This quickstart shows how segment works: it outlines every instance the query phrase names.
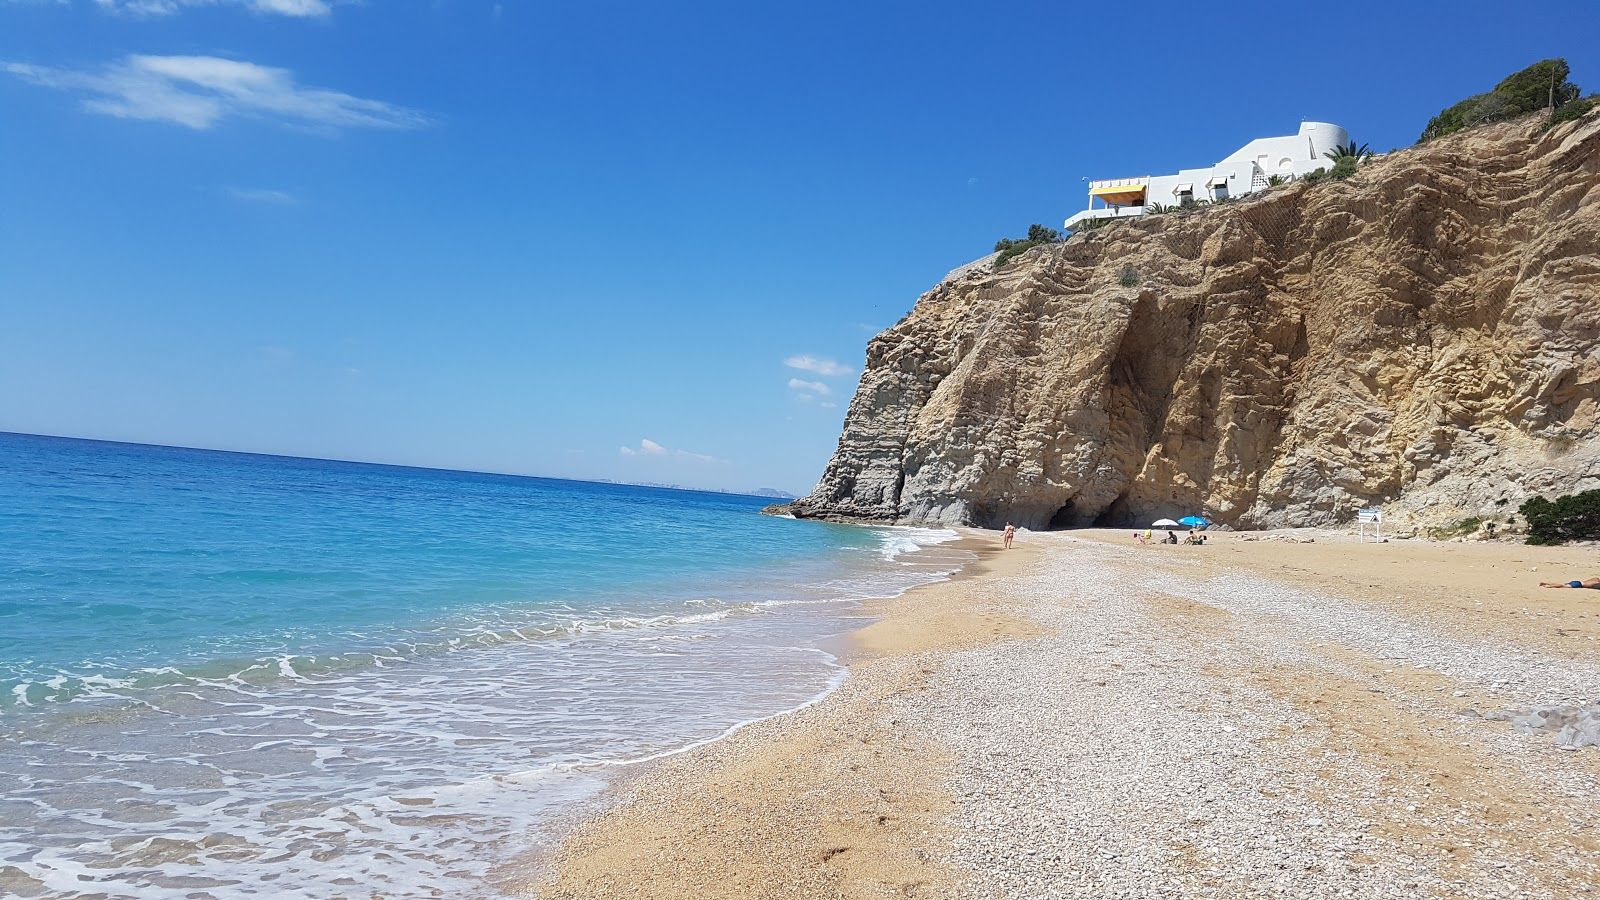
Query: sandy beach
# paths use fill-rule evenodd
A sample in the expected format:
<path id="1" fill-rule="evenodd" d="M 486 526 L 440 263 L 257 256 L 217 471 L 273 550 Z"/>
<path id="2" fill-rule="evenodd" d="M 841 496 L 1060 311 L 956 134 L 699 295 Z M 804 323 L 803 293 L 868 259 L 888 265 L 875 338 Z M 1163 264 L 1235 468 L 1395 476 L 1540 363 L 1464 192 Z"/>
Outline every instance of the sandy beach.
<path id="1" fill-rule="evenodd" d="M 959 577 L 876 605 L 877 621 L 854 636 L 847 683 L 820 703 L 762 723 L 620 781 L 606 810 L 580 825 L 525 893 L 542 897 L 1217 897 L 1572 896 L 1600 885 L 1600 749 L 1556 740 L 1561 718 L 1540 729 L 1507 720 L 1550 705 L 1574 714 L 1600 696 L 1600 591 L 1540 590 L 1538 581 L 1600 575 L 1595 550 L 1495 543 L 1357 542 L 1338 533 L 1219 533 L 1205 546 L 1135 546 L 1125 530 L 1020 535 L 1016 549 L 1000 553 L 996 535 L 968 534 L 981 559 Z"/>

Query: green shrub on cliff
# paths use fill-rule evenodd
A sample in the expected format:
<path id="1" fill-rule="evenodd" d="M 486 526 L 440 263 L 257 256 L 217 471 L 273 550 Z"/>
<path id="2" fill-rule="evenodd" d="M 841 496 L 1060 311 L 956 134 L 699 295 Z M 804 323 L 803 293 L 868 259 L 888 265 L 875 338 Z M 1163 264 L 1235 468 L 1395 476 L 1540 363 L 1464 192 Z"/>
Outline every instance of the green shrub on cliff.
<path id="1" fill-rule="evenodd" d="M 1523 503 L 1519 509 L 1528 525 L 1527 544 L 1544 545 L 1559 544 L 1574 540 L 1587 540 L 1600 539 L 1600 489 L 1560 497 L 1553 502 L 1541 497 L 1534 497 Z"/>
<path id="2" fill-rule="evenodd" d="M 1543 108 L 1557 110 L 1580 97 L 1579 87 L 1567 80 L 1569 68 L 1564 58 L 1545 59 L 1505 78 L 1491 91 L 1469 97 L 1443 110 L 1431 119 L 1419 138 L 1419 143 L 1476 125 L 1515 117 Z"/>
<path id="3" fill-rule="evenodd" d="M 1026 238 L 1018 239 L 1003 238 L 996 242 L 994 249 L 999 254 L 992 266 L 997 269 L 1005 265 L 1013 258 L 1034 247 L 1059 241 L 1061 237 L 1057 231 L 1040 224 L 1034 224 L 1029 227 Z"/>
<path id="4" fill-rule="evenodd" d="M 1595 109 L 1600 107 L 1600 94 L 1594 94 L 1587 97 L 1569 102 L 1558 108 L 1552 116 L 1549 124 L 1552 126 L 1580 118 Z"/>

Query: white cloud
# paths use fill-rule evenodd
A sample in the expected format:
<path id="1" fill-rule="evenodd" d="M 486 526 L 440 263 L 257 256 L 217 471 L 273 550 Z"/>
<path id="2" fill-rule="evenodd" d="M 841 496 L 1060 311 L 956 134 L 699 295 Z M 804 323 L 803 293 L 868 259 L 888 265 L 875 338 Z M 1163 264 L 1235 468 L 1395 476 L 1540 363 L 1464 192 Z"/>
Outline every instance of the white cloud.
<path id="1" fill-rule="evenodd" d="M 784 363 L 788 367 L 805 371 L 813 372 L 824 377 L 841 377 L 853 374 L 853 370 L 849 367 L 831 359 L 815 357 L 808 355 L 796 355 L 785 358 Z"/>
<path id="2" fill-rule="evenodd" d="M 325 17 L 332 11 L 330 5 L 322 0 L 252 0 L 251 7 L 258 12 L 276 14 L 293 17 Z"/>
<path id="3" fill-rule="evenodd" d="M 728 464 L 728 460 L 705 454 L 680 449 L 670 450 L 664 446 L 647 438 L 643 438 L 637 448 L 624 446 L 618 449 L 623 457 L 668 456 L 705 463 Z"/>
<path id="4" fill-rule="evenodd" d="M 227 193 L 235 199 L 246 202 L 273 205 L 294 205 L 300 203 L 300 198 L 295 194 L 285 191 L 273 189 L 227 188 Z"/>
<path id="5" fill-rule="evenodd" d="M 829 409 L 833 409 L 837 408 L 838 404 L 833 402 L 823 402 L 819 404 L 822 408 Z"/>
<path id="6" fill-rule="evenodd" d="M 207 130 L 226 117 L 270 118 L 288 125 L 326 129 L 351 128 L 411 129 L 430 124 L 428 117 L 417 111 L 332 90 L 297 85 L 290 70 L 211 56 L 158 56 L 132 55 L 94 71 L 40 66 L 23 63 L 4 63 L 4 70 L 31 83 L 79 94 L 86 110 L 116 117 L 173 123 L 198 130 Z"/>
<path id="7" fill-rule="evenodd" d="M 642 438 L 638 448 L 620 447 L 621 454 L 625 456 L 658 456 L 667 454 L 666 448 L 660 444 L 647 438 Z"/>
<path id="8" fill-rule="evenodd" d="M 814 393 L 819 396 L 827 396 L 832 394 L 831 388 L 824 383 L 817 381 L 808 381 L 797 378 L 790 378 L 787 386 L 792 390 Z"/>
<path id="9" fill-rule="evenodd" d="M 186 8 L 206 6 L 229 5 L 244 6 L 259 14 L 276 15 L 297 18 L 322 18 L 331 14 L 331 4 L 326 0 L 95 0 L 95 4 L 105 11 L 138 17 L 158 17 L 172 15 Z"/>

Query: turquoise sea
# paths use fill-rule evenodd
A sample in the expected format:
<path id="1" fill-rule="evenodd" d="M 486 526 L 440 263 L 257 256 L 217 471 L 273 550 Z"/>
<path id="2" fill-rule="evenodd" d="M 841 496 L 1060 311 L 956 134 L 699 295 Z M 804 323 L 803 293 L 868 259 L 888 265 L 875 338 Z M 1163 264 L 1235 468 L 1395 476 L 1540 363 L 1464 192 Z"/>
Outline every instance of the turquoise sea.
<path id="1" fill-rule="evenodd" d="M 844 677 L 829 648 L 860 621 L 859 602 L 947 576 L 965 561 L 944 530 L 839 526 L 760 515 L 761 498 L 553 480 L 0 434 L 0 897 L 493 896 L 523 874 L 515 862 L 554 837 L 556 822 L 598 793 L 611 773 L 813 700 Z"/>

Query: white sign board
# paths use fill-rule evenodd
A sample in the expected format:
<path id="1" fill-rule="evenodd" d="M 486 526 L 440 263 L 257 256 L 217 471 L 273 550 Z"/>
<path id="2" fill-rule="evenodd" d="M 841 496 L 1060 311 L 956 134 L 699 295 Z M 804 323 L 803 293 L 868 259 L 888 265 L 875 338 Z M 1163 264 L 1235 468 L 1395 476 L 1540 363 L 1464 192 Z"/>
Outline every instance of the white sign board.
<path id="1" fill-rule="evenodd" d="M 1364 508 L 1358 510 L 1359 535 L 1358 540 L 1364 542 L 1367 537 L 1367 526 L 1371 523 L 1375 528 L 1375 541 L 1383 542 L 1382 531 L 1382 512 L 1380 508 Z"/>

